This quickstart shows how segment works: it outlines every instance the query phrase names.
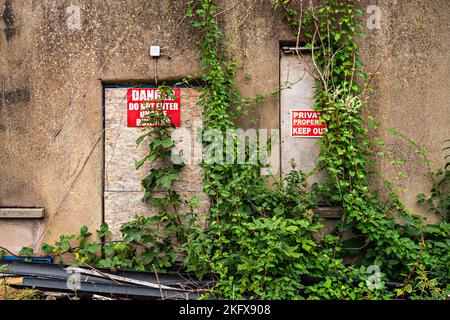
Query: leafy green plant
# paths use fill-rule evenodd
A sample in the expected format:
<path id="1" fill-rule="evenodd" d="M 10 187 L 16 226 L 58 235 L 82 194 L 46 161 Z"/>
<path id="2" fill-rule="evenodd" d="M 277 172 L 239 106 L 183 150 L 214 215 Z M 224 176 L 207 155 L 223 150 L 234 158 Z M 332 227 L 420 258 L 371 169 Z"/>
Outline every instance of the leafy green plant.
<path id="1" fill-rule="evenodd" d="M 397 289 L 397 294 L 399 297 L 403 297 L 408 294 L 412 300 L 446 300 L 446 294 L 445 290 L 439 287 L 439 283 L 437 278 L 429 279 L 430 272 L 426 271 L 425 267 L 420 264 L 417 268 L 416 274 L 412 282 L 400 289 Z"/>
<path id="2" fill-rule="evenodd" d="M 124 240 L 147 244 L 151 242 L 151 246 L 145 245 L 144 254 L 147 263 L 168 267 L 176 262 L 177 253 L 175 249 L 177 245 L 173 241 L 184 242 L 186 238 L 186 226 L 183 221 L 188 217 L 189 213 L 180 213 L 180 206 L 182 201 L 177 193 L 172 188 L 174 182 L 180 180 L 180 171 L 185 165 L 181 157 L 172 153 L 174 142 L 171 136 L 172 125 L 169 117 L 164 114 L 163 110 L 157 108 L 149 113 L 146 119 L 148 126 L 144 128 L 144 134 L 137 139 L 138 147 L 147 137 L 151 137 L 149 144 L 149 154 L 134 165 L 138 170 L 144 163 L 149 162 L 152 167 L 147 175 L 142 181 L 142 187 L 145 192 L 143 202 L 149 202 L 153 207 L 158 208 L 159 214 L 153 217 L 138 217 L 134 220 L 122 226 L 121 230 L 125 236 Z M 173 89 L 165 85 L 158 88 L 161 94 L 161 100 L 173 98 Z M 163 192 L 163 197 L 152 197 L 156 191 Z"/>
<path id="3" fill-rule="evenodd" d="M 287 20 L 297 30 L 304 30 L 302 36 L 312 52 L 314 67 L 312 73 L 317 79 L 315 110 L 320 111 L 329 128 L 321 142 L 321 153 L 319 157 L 319 168 L 327 172 L 328 180 L 326 184 L 317 186 L 316 191 L 324 197 L 329 203 L 343 208 L 344 215 L 335 237 L 310 247 L 311 253 L 320 263 L 303 262 L 297 254 L 306 255 L 294 243 L 286 248 L 294 253 L 297 270 L 293 268 L 280 287 L 268 289 L 266 283 L 276 283 L 277 270 L 291 265 L 279 252 L 276 256 L 280 260 L 275 269 L 266 270 L 264 258 L 247 261 L 241 261 L 253 256 L 257 242 L 276 251 L 269 243 L 272 238 L 276 244 L 289 243 L 287 234 L 279 232 L 278 227 L 271 228 L 271 223 L 280 224 L 291 230 L 297 230 L 297 221 L 290 218 L 288 213 L 291 208 L 269 191 L 258 175 L 258 167 L 235 165 L 205 166 L 205 191 L 210 197 L 212 204 L 210 221 L 206 231 L 197 239 L 205 248 L 201 251 L 206 257 L 197 257 L 196 261 L 202 261 L 219 278 L 215 294 L 226 297 L 233 297 L 237 295 L 256 297 L 300 297 L 301 288 L 297 271 L 304 269 L 312 274 L 335 278 L 342 277 L 352 269 L 342 264 L 343 246 L 339 235 L 346 230 L 357 232 L 364 241 L 362 246 L 363 266 L 375 264 L 381 267 L 391 280 L 404 281 L 404 274 L 409 272 L 410 265 L 421 259 L 426 266 L 432 265 L 426 244 L 424 249 L 421 239 L 425 239 L 421 218 L 408 212 L 393 189 L 389 189 L 389 201 L 382 201 L 369 185 L 371 158 L 374 150 L 362 113 L 364 93 L 370 91 L 368 75 L 360 69 L 362 62 L 358 59 L 359 51 L 355 39 L 361 35 L 357 21 L 363 12 L 355 8 L 352 1 L 326 1 L 322 5 L 299 13 L 290 1 L 272 1 L 275 9 L 280 8 L 285 11 Z M 236 63 L 227 56 L 226 44 L 216 18 L 217 6 L 214 1 L 191 1 L 188 14 L 192 19 L 192 25 L 201 30 L 200 51 L 203 68 L 203 80 L 206 85 L 200 102 L 205 108 L 205 127 L 223 131 L 234 127 L 229 114 L 239 103 L 239 95 L 233 87 L 234 72 L 233 67 Z M 337 288 L 337 293 L 328 297 L 337 298 L 356 298 L 354 294 L 345 295 Z M 301 213 L 305 214 L 311 204 L 303 201 Z M 256 252 L 255 257 L 268 257 L 268 252 Z M 442 226 L 437 226 L 443 237 L 449 237 Z M 272 207 L 266 211 L 257 210 L 268 205 L 268 198 Z M 334 283 L 327 280 L 323 284 L 335 288 Z M 295 235 L 301 242 L 308 243 L 301 235 Z M 204 234 L 215 240 L 206 243 Z M 315 232 L 312 225 L 303 232 Z M 282 193 L 287 191 L 279 187 L 276 192 Z M 299 221 L 307 222 L 304 217 L 298 216 Z M 243 271 L 248 269 L 251 281 Z M 441 278 L 442 283 L 448 283 L 448 278 Z M 393 297 L 392 293 L 387 293 L 382 297 Z M 356 277 L 363 277 L 360 273 L 355 272 Z M 319 258 L 332 256 L 323 261 Z M 255 232 L 260 228 L 265 232 Z M 367 80 L 364 86 L 359 84 Z M 256 189 L 260 197 L 254 193 Z"/>
<path id="4" fill-rule="evenodd" d="M 450 223 L 450 159 L 450 155 L 445 155 L 446 162 L 443 169 L 438 169 L 435 173 L 430 170 L 430 174 L 433 185 L 432 186 L 431 193 L 428 197 L 423 193 L 418 196 L 418 202 L 421 204 L 427 204 L 429 211 L 436 215 L 446 219 Z M 446 147 L 442 150 L 445 151 L 450 150 L 450 147 Z M 446 140 L 445 142 L 450 142 L 450 140 Z"/>

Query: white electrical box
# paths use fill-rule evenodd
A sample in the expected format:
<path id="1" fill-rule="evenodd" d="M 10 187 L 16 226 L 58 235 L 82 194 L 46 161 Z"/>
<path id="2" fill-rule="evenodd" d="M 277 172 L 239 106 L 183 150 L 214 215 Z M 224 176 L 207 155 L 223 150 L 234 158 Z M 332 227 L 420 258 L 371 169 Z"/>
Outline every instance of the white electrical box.
<path id="1" fill-rule="evenodd" d="M 160 57 L 160 46 L 151 46 L 150 49 L 150 56 L 153 57 Z"/>

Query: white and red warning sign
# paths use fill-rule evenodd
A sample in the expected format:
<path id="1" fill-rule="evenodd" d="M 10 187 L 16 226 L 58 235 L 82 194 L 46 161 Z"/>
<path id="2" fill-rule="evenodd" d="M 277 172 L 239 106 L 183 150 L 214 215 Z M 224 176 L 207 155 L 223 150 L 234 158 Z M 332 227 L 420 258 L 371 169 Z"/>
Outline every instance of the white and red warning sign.
<path id="1" fill-rule="evenodd" d="M 177 88 L 173 88 L 173 99 L 168 99 L 162 96 L 157 88 L 129 88 L 127 94 L 127 127 L 141 127 L 148 126 L 148 119 L 144 118 L 150 113 L 158 109 L 156 108 L 161 108 L 166 115 L 170 117 L 170 122 L 176 127 L 180 127 L 181 119 L 180 106 L 181 108 L 181 89 Z"/>
<path id="2" fill-rule="evenodd" d="M 317 112 L 311 109 L 295 109 L 291 111 L 291 137 L 315 137 L 320 138 L 323 134 L 327 128 L 326 124 L 320 117 L 320 113 Z"/>

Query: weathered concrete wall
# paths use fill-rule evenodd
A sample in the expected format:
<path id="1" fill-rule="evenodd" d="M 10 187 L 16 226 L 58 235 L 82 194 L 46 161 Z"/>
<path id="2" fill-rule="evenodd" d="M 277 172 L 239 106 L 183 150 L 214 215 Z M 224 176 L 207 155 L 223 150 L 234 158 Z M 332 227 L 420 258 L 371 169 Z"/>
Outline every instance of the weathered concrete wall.
<path id="1" fill-rule="evenodd" d="M 66 0 L 0 0 L 0 9 L 2 13 L 0 39 L 0 207 L 45 207 L 47 217 L 38 223 L 39 235 L 33 235 L 35 242 L 55 240 L 61 233 L 75 232 L 84 224 L 96 228 L 102 220 L 103 147 L 102 142 L 102 82 L 153 81 L 153 65 L 148 53 L 148 45 L 159 44 L 167 55 L 159 60 L 159 76 L 161 80 L 178 80 L 188 75 L 198 77 L 200 68 L 193 32 L 184 16 L 186 1 L 178 0 L 109 0 L 79 0 L 75 2 Z M 442 164 L 441 148 L 443 139 L 450 138 L 449 119 L 450 84 L 447 80 L 449 66 L 450 13 L 447 0 L 422 1 L 418 0 L 376 1 L 361 2 L 364 12 L 367 4 L 378 4 L 382 10 L 382 29 L 366 31 L 370 37 L 362 42 L 363 55 L 369 70 L 373 70 L 387 53 L 388 58 L 373 84 L 375 91 L 369 101 L 370 111 L 386 116 L 386 126 L 406 131 L 430 152 L 435 163 Z M 243 66 L 237 75 L 244 97 L 273 92 L 279 85 L 279 41 L 295 40 L 289 35 L 278 14 L 274 14 L 268 4 L 259 5 L 259 1 L 245 0 L 238 4 L 222 1 L 223 12 L 219 18 L 235 49 L 236 56 Z M 425 169 L 403 143 L 382 132 L 383 137 L 398 154 L 408 160 L 405 169 L 409 191 L 403 196 L 409 206 L 414 208 L 415 194 L 428 189 Z M 279 101 L 275 98 L 266 101 L 241 123 L 262 128 L 279 128 Z M 81 24 L 77 24 L 74 9 L 66 10 L 71 5 L 79 5 Z M 15 236 L 2 228 L 0 244 Z M 251 80 L 244 80 L 245 72 L 254 76 Z"/>
<path id="2" fill-rule="evenodd" d="M 430 192 L 430 181 L 426 167 L 418 155 L 408 147 L 407 143 L 389 133 L 387 128 L 395 128 L 405 133 L 429 152 L 433 170 L 443 167 L 444 157 L 442 151 L 445 139 L 450 139 L 450 82 L 448 78 L 450 67 L 450 13 L 448 0 L 419 1 L 421 0 L 373 1 L 367 0 L 360 3 L 364 13 L 369 4 L 378 5 L 381 9 L 381 29 L 366 30 L 368 37 L 362 44 L 362 51 L 367 70 L 374 71 L 383 62 L 379 75 L 375 77 L 372 84 L 374 91 L 370 96 L 367 110 L 374 115 L 384 117 L 384 123 L 379 133 L 389 149 L 393 151 L 395 157 L 407 161 L 401 169 L 408 178 L 397 181 L 406 186 L 406 192 L 401 193 L 401 198 L 411 210 L 424 213 L 423 208 L 416 206 L 416 195 L 421 192 Z M 389 163 L 389 159 L 384 159 L 380 166 L 386 178 L 395 182 L 396 171 Z M 430 221 L 436 221 L 435 217 L 428 215 Z"/>

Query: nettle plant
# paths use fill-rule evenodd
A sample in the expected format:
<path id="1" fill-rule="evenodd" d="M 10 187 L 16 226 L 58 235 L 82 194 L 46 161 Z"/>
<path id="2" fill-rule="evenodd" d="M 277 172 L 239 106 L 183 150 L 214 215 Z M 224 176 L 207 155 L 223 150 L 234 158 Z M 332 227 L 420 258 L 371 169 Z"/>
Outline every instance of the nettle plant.
<path id="1" fill-rule="evenodd" d="M 432 182 L 431 196 L 427 196 L 424 194 L 419 194 L 418 198 L 418 202 L 422 204 L 427 204 L 429 211 L 433 213 L 450 222 L 450 159 L 450 153 L 445 156 L 446 161 L 445 165 L 443 169 L 439 169 L 435 172 L 432 171 L 429 166 L 429 171 Z M 450 150 L 449 145 L 442 150 L 445 151 Z M 449 144 L 450 140 L 444 141 Z"/>
<path id="2" fill-rule="evenodd" d="M 196 273 L 200 277 L 207 275 L 215 279 L 217 285 L 205 296 L 242 299 L 385 299 L 409 297 L 415 299 L 443 299 L 450 288 L 450 224 L 445 220 L 437 225 L 423 225 L 423 219 L 406 209 L 391 182 L 386 181 L 387 199 L 373 191 L 368 180 L 375 172 L 375 159 L 384 152 L 377 151 L 385 144 L 379 139 L 369 139 L 369 128 L 377 128 L 379 124 L 372 118 L 364 119 L 362 112 L 374 73 L 369 77 L 362 69 L 356 37 L 363 36 L 359 22 L 362 12 L 350 1 L 322 1 L 320 5 L 303 7 L 291 0 L 271 0 L 274 10 L 282 11 L 297 38 L 311 48 L 313 64 L 308 72 L 316 78 L 315 108 L 327 123 L 328 130 L 320 142 L 321 150 L 318 169 L 327 173 L 327 182 L 309 189 L 306 182 L 310 174 L 294 170 L 283 178 L 261 176 L 262 163 L 245 164 L 203 161 L 204 189 L 210 200 L 210 211 L 205 225 L 204 217 L 195 213 L 198 203 L 197 199 L 183 200 L 173 190 L 173 183 L 179 179 L 183 164 L 181 160 L 170 155 L 174 142 L 165 116 L 157 110 L 149 115 L 150 125 L 137 142 L 149 144 L 149 154 L 135 165 L 139 168 L 148 161 L 152 164 L 148 174 L 143 180 L 144 200 L 158 209 L 159 214 L 152 217 L 138 217 L 122 226 L 123 241 L 109 242 L 110 232 L 105 224 L 96 232 L 101 241 L 88 241 L 90 234 L 85 227 L 78 236 L 62 236 L 55 246 L 43 245 L 44 252 L 61 256 L 71 251 L 80 262 L 111 269 L 164 270 L 180 262 L 184 270 Z M 188 0 L 187 16 L 198 33 L 199 50 L 202 67 L 202 91 L 198 104 L 204 108 L 204 130 L 215 130 L 224 134 L 236 128 L 236 113 L 260 102 L 265 97 L 259 94 L 254 99 L 242 98 L 235 82 L 237 63 L 233 58 L 218 21 L 218 4 L 212 0 Z M 449 215 L 448 163 L 444 170 L 433 174 L 433 188 L 431 196 L 420 195 L 419 201 L 427 204 L 431 212 Z M 320 218 L 314 211 L 318 204 L 318 196 L 330 205 L 342 208 L 343 216 L 338 226 L 329 235 L 317 236 L 323 226 Z M 217 141 L 209 137 L 203 141 L 206 148 Z M 162 86 L 161 91 L 170 96 L 172 89 Z M 344 239 L 342 233 L 352 231 L 353 237 Z M 223 142 L 237 145 L 237 139 Z M 180 211 L 182 201 L 188 210 Z M 353 257 L 353 263 L 346 263 L 348 257 Z M 73 238 L 80 246 L 72 247 Z M 388 286 L 388 280 L 398 284 Z M 426 156 L 420 148 L 419 155 Z M 103 256 L 99 250 L 103 244 Z"/>

